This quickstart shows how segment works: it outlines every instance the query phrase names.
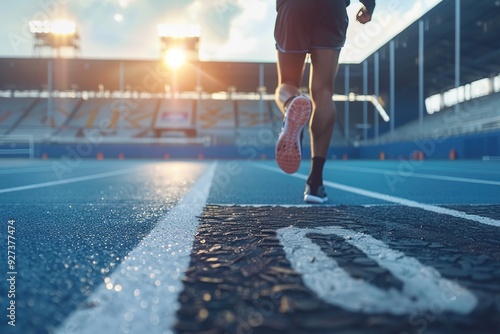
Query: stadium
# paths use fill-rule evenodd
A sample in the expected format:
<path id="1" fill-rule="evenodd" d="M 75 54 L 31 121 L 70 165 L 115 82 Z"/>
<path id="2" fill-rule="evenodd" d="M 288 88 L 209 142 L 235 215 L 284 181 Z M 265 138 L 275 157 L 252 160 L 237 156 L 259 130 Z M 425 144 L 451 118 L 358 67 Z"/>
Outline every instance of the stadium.
<path id="1" fill-rule="evenodd" d="M 93 130 L 103 141 L 87 155 L 94 158 L 99 153 L 108 158 L 129 157 L 196 157 L 200 155 L 212 158 L 241 157 L 234 149 L 238 142 L 247 141 L 265 131 L 262 154 L 273 159 L 274 143 L 281 125 L 281 116 L 274 103 L 274 91 L 277 85 L 275 63 L 247 63 L 201 62 L 196 58 L 198 38 L 186 37 L 182 42 L 192 55 L 183 67 L 175 70 L 165 65 L 163 61 L 103 60 L 71 58 L 55 58 L 1 59 L 1 132 L 4 147 L 15 146 L 14 151 L 2 150 L 3 154 L 13 155 L 21 147 L 34 157 L 59 157 L 65 154 L 64 147 L 85 141 L 84 130 Z M 455 12 L 443 4 L 410 26 L 360 64 L 342 64 L 336 82 L 338 120 L 332 143 L 331 157 L 378 158 L 381 153 L 392 159 L 423 149 L 414 141 L 442 140 L 434 152 L 423 152 L 428 158 L 447 159 L 452 149 L 455 156 L 466 159 L 500 155 L 497 131 L 500 125 L 496 108 L 500 86 L 497 62 L 497 16 L 486 4 L 479 6 L 465 1 L 462 10 L 465 14 L 458 30 L 452 17 Z M 49 44 L 43 33 L 35 33 L 34 52 L 43 53 L 46 48 L 58 50 L 61 46 L 71 46 L 77 56 L 79 45 L 77 34 L 70 40 L 53 39 Z M 179 44 L 175 37 L 163 37 L 164 54 Z M 172 149 L 165 148 L 145 150 L 140 143 L 172 144 Z M 20 137 L 24 143 L 13 143 L 4 137 Z M 456 31 L 460 33 L 459 45 L 455 41 Z M 307 92 L 307 69 L 303 89 Z M 193 148 L 194 143 L 204 147 Z"/>
<path id="2" fill-rule="evenodd" d="M 281 174 L 275 164 L 275 146 L 284 120 L 273 95 L 278 84 L 276 62 L 204 61 L 198 56 L 203 33 L 196 27 L 158 26 L 159 59 L 101 59 L 80 57 L 86 43 L 72 22 L 30 21 L 33 57 L 0 57 L 0 211 L 4 275 L 0 296 L 4 314 L 0 329 L 4 333 L 499 333 L 500 317 L 500 0 L 443 0 L 358 63 L 341 62 L 335 84 L 336 121 L 324 175 L 330 201 L 323 206 L 303 204 L 301 195 L 310 165 L 309 133 L 304 136 L 302 166 L 296 175 Z M 374 21 L 369 31 L 346 46 L 346 51 L 363 45 L 389 27 Z M 301 91 L 307 95 L 310 65 L 307 61 Z"/>

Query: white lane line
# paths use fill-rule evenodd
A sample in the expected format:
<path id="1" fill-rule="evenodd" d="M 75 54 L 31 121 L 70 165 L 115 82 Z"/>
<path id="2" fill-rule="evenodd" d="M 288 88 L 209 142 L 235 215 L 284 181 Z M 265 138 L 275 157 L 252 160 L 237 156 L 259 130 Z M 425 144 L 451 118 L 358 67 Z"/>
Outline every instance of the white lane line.
<path id="1" fill-rule="evenodd" d="M 49 166 L 42 166 L 38 167 L 34 167 L 18 168 L 0 169 L 0 174 L 16 174 L 25 173 L 42 172 L 49 171 L 53 170 L 53 168 Z"/>
<path id="2" fill-rule="evenodd" d="M 189 191 L 171 210 L 162 217 L 155 228 L 125 257 L 123 261 L 105 281 L 88 299 L 84 307 L 72 313 L 58 329 L 56 333 L 86 333 L 90 334 L 101 333 L 173 333 L 172 328 L 176 320 L 176 312 L 179 308 L 178 295 L 183 290 L 182 278 L 189 265 L 191 252 L 199 222 L 197 217 L 204 211 L 216 166 L 215 161 Z"/>
<path id="3" fill-rule="evenodd" d="M 465 315 L 474 310 L 478 302 L 476 297 L 471 292 L 459 285 L 442 277 L 438 271 L 431 267 L 424 266 L 416 258 L 410 257 L 399 251 L 390 249 L 388 245 L 365 234 L 338 227 L 296 228 L 291 226 L 277 231 L 278 238 L 283 246 L 287 258 L 295 270 L 301 274 L 305 284 L 319 296 L 322 300 L 350 311 L 372 314 L 389 313 L 397 315 L 412 314 L 419 314 L 423 311 L 439 307 L 440 311 L 447 311 Z M 306 235 L 312 233 L 327 235 L 334 234 L 343 238 L 347 242 L 360 250 L 380 266 L 388 270 L 403 283 L 402 291 L 398 291 L 393 286 L 383 290 L 363 280 L 353 278 Z"/>
<path id="4" fill-rule="evenodd" d="M 15 187 L 3 189 L 0 189 L 0 194 L 33 189 L 55 186 L 73 183 L 86 181 L 114 176 L 132 173 L 139 171 L 139 168 L 134 168 L 130 169 L 127 169 L 115 171 L 96 174 L 86 176 L 78 177 L 67 179 L 63 179 L 55 181 L 46 182 Z"/>
<path id="5" fill-rule="evenodd" d="M 494 169 L 483 169 L 478 165 L 476 169 L 473 169 L 464 164 L 465 168 L 454 168 L 434 166 L 427 161 L 414 161 L 413 167 L 418 171 L 429 172 L 433 171 L 435 172 L 452 173 L 456 172 L 459 173 L 482 174 L 491 175 L 500 174 L 500 170 Z M 378 170 L 386 170 L 387 167 L 393 168 L 402 165 L 406 165 L 404 161 L 388 160 L 383 161 L 379 161 L 382 168 L 375 168 L 375 166 L 371 169 Z M 350 164 L 349 161 L 342 161 L 342 168 L 349 168 L 349 166 L 357 166 L 360 164 Z M 334 168 L 331 166 L 325 166 L 325 168 Z M 453 164 L 461 164 L 458 162 L 453 162 Z M 406 161 L 411 164 L 412 164 L 412 161 Z M 482 162 L 478 162 L 478 164 Z"/>
<path id="6" fill-rule="evenodd" d="M 41 165 L 21 167 L 21 166 L 17 167 L 13 166 L 8 168 L 0 168 L 0 174 L 18 174 L 22 173 L 45 172 L 53 172 L 57 176 L 57 163 L 55 162 L 50 165 L 45 164 Z M 91 165 L 85 165 L 79 166 L 74 169 L 80 170 L 100 168 L 95 164 Z M 69 168 L 71 167 L 66 167 Z"/>
<path id="7" fill-rule="evenodd" d="M 446 176 L 430 174 L 426 174 L 411 172 L 404 171 L 384 170 L 386 171 L 380 170 L 367 168 L 357 167 L 329 166 L 331 167 L 325 167 L 325 169 L 336 170 L 341 170 L 359 172 L 377 174 L 381 174 L 393 177 L 408 177 L 437 180 L 469 183 L 491 185 L 500 186 L 500 181 L 485 180 L 481 179 L 467 178 Z"/>
<path id="8" fill-rule="evenodd" d="M 316 205 L 310 204 L 228 204 L 224 203 L 220 204 L 214 203 L 210 203 L 210 206 L 232 207 L 255 208 L 271 207 L 288 208 L 310 208 L 315 206 Z M 339 207 L 342 205 L 328 204 L 322 204 L 321 207 Z"/>
<path id="9" fill-rule="evenodd" d="M 384 194 L 362 189 L 328 181 L 323 181 L 324 185 L 329 187 L 356 194 L 402 205 L 410 207 L 419 208 L 428 211 L 440 214 L 444 214 L 459 218 L 465 219 L 492 226 L 500 227 L 500 221 L 490 218 L 465 213 L 460 211 L 418 202 Z M 277 168 L 260 164 L 255 164 L 256 167 L 283 174 L 285 173 L 278 168 Z M 303 174 L 290 174 L 290 176 L 305 180 L 307 180 L 308 176 Z"/>

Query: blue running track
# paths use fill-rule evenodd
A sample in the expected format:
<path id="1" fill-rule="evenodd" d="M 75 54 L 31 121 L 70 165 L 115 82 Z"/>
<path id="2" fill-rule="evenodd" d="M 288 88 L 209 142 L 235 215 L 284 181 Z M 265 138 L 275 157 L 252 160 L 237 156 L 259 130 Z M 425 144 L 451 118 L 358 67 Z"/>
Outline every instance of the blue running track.
<path id="1" fill-rule="evenodd" d="M 218 161 L 182 161 L 126 160 L 122 161 L 0 160 L 0 217 L 2 280 L 0 285 L 1 333 L 385 333 L 500 333 L 500 161 L 327 161 L 324 177 L 329 200 L 328 205 L 306 205 L 301 201 L 310 164 L 305 161 L 293 176 L 281 172 L 273 161 L 222 160 Z"/>

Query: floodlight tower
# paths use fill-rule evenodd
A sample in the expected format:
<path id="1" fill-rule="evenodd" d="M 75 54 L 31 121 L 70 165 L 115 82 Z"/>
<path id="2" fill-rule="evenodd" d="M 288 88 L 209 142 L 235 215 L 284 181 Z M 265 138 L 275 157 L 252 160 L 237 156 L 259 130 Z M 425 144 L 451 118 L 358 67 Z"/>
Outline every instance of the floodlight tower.
<path id="1" fill-rule="evenodd" d="M 174 93 L 177 93 L 177 71 L 186 63 L 197 63 L 199 59 L 199 42 L 201 34 L 201 27 L 198 25 L 181 25 L 161 24 L 157 27 L 161 45 L 161 50 L 160 59 L 168 68 L 172 74 L 172 86 Z"/>
<path id="2" fill-rule="evenodd" d="M 29 21 L 30 31 L 34 37 L 33 53 L 38 56 L 42 56 L 42 52 L 45 47 L 49 49 L 49 58 L 47 62 L 47 89 L 48 93 L 47 104 L 47 136 L 50 135 L 53 129 L 52 120 L 54 119 L 53 96 L 53 61 L 50 57 L 61 57 L 61 48 L 71 48 L 74 53 L 74 57 L 78 56 L 80 50 L 79 39 L 76 29 L 76 24 L 71 21 L 58 20 L 54 21 Z"/>
<path id="3" fill-rule="evenodd" d="M 198 61 L 199 57 L 199 43 L 201 32 L 201 27 L 198 25 L 176 25 L 160 24 L 158 27 L 158 34 L 161 44 L 161 59 L 165 61 L 170 68 L 178 68 L 185 62 L 189 62 Z"/>
<path id="4" fill-rule="evenodd" d="M 58 20 L 54 21 L 29 21 L 30 31 L 34 37 L 33 53 L 40 57 L 44 48 L 48 48 L 51 56 L 56 55 L 56 57 L 60 57 L 61 48 L 69 48 L 73 50 L 75 58 L 80 52 L 79 36 L 76 30 L 76 26 L 75 22 L 62 20 Z"/>

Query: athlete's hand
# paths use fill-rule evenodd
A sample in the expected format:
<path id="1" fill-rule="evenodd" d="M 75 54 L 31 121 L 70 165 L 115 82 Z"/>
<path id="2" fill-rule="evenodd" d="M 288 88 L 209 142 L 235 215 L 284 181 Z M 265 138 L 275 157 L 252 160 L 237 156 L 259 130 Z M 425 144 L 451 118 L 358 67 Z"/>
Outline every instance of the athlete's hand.
<path id="1" fill-rule="evenodd" d="M 372 15 L 370 14 L 365 6 L 363 6 L 358 12 L 356 16 L 356 20 L 361 23 L 364 24 L 370 21 L 371 21 Z"/>

